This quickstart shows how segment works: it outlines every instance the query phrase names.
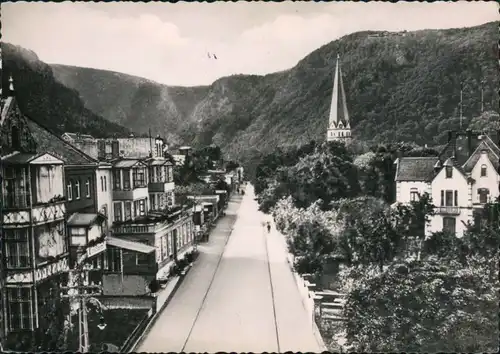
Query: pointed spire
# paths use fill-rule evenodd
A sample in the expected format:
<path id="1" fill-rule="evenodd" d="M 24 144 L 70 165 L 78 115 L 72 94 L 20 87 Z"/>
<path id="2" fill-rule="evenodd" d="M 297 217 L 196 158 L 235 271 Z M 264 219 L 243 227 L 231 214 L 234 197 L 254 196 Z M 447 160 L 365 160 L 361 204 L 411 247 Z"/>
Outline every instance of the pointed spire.
<path id="1" fill-rule="evenodd" d="M 330 112 L 329 119 L 329 128 L 337 128 L 341 122 L 345 128 L 350 129 L 350 125 L 348 112 L 347 107 L 346 96 L 342 78 L 342 72 L 340 66 L 340 56 L 341 55 L 337 54 L 337 60 L 334 77 L 332 96 Z"/>

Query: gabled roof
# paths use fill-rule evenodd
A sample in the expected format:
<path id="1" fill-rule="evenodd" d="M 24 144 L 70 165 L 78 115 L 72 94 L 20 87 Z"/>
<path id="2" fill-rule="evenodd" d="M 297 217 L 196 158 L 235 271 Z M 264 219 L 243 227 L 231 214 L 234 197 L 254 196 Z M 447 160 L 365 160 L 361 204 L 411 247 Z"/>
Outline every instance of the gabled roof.
<path id="1" fill-rule="evenodd" d="M 11 115 L 20 114 L 25 121 L 38 154 L 44 153 L 48 153 L 62 160 L 65 165 L 81 165 L 98 163 L 94 159 L 70 144 L 57 135 L 53 133 L 47 128 L 22 112 L 18 106 L 15 97 L 11 96 L 4 101 L 4 106 L 1 113 L 1 121 L 2 125 Z"/>
<path id="2" fill-rule="evenodd" d="M 493 164 L 494 168 L 498 170 L 499 166 L 500 153 L 500 149 L 488 136 L 484 136 L 483 140 L 481 142 L 473 153 L 463 166 L 464 171 L 471 172 L 474 167 L 477 163 L 480 158 L 482 151 L 485 151 L 491 163 Z"/>
<path id="3" fill-rule="evenodd" d="M 31 118 L 27 117 L 26 121 L 36 145 L 37 152 L 47 152 L 62 159 L 66 165 L 74 165 L 97 164 L 97 161 L 72 145 L 68 143 L 58 136 L 54 134 L 49 130 L 33 120 Z"/>
<path id="4" fill-rule="evenodd" d="M 48 153 L 22 153 L 17 151 L 1 158 L 1 161 L 6 164 L 28 164 L 32 163 L 37 164 L 46 164 L 50 165 L 59 164 L 63 164 L 63 161 L 52 155 Z"/>
<path id="5" fill-rule="evenodd" d="M 398 160 L 396 175 L 395 180 L 398 181 L 418 181 L 427 182 L 431 180 L 434 176 L 434 166 L 439 159 L 436 157 L 403 157 Z"/>

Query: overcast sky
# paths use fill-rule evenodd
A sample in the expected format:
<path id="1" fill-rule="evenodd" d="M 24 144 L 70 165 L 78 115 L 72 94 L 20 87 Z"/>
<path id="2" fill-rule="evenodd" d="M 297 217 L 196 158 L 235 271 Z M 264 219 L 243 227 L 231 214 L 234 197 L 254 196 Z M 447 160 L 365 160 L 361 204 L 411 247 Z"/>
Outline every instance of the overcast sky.
<path id="1" fill-rule="evenodd" d="M 460 2 L 434 3 L 313 3 L 302 2 L 266 3 L 245 2 L 201 3 L 55 3 L 2 3 L 2 40 L 33 50 L 45 62 L 105 69 L 136 75 L 170 85 L 194 85 L 209 84 L 218 78 L 233 74 L 264 74 L 290 68 L 305 56 L 319 47 L 344 35 L 362 30 L 414 30 L 419 29 L 468 27 L 498 20 L 498 5 L 494 2 Z M 208 58 L 208 52 L 216 54 L 217 60 Z"/>

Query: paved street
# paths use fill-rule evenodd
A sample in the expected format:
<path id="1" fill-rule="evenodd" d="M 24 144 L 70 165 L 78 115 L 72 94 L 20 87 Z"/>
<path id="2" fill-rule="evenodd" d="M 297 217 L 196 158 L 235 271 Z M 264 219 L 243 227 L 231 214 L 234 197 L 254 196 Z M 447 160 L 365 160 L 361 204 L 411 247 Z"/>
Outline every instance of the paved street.
<path id="1" fill-rule="evenodd" d="M 199 245 L 200 256 L 170 303 L 160 315 L 136 351 L 141 352 L 215 352 L 222 351 L 231 352 L 296 351 L 321 352 L 313 334 L 311 323 L 304 308 L 292 274 L 286 261 L 285 243 L 277 232 L 268 234 L 261 223 L 268 218 L 257 210 L 257 204 L 254 200 L 253 187 L 249 186 L 244 197 L 233 197 L 226 212 L 211 235 L 209 243 Z"/>

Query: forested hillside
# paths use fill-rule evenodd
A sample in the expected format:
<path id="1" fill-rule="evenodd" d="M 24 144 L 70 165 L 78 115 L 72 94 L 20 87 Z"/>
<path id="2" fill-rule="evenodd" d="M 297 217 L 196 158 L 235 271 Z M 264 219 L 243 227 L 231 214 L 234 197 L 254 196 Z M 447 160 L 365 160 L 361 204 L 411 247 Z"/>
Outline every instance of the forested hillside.
<path id="1" fill-rule="evenodd" d="M 345 36 L 316 50 L 288 70 L 263 76 L 249 75 L 236 75 L 219 79 L 210 86 L 192 87 L 172 87 L 128 75 L 99 70 L 57 65 L 51 67 L 57 81 L 78 92 L 86 108 L 114 123 L 119 124 L 140 133 L 146 133 L 150 129 L 166 136 L 170 145 L 187 144 L 198 146 L 214 143 L 221 147 L 227 158 L 241 161 L 252 169 L 257 158 L 279 146 L 299 145 L 314 140 L 320 141 L 325 138 L 336 55 L 341 54 L 344 80 L 354 136 L 362 147 L 371 143 L 403 141 L 432 146 L 445 143 L 447 129 L 460 128 L 460 87 L 463 82 L 463 127 L 498 129 L 498 114 L 497 23 L 489 23 L 472 28 L 391 33 L 387 32 L 360 32 Z M 53 80 L 43 63 L 32 60 L 29 71 L 24 72 L 21 87 L 31 82 L 30 97 L 23 95 L 24 105 L 33 110 L 47 101 L 48 94 L 52 95 L 51 102 L 57 102 L 58 112 L 63 112 L 77 104 L 73 95 L 63 96 L 56 90 L 35 90 L 46 80 Z M 52 124 L 60 124 L 64 119 L 72 121 L 77 119 L 58 114 L 52 116 Z M 11 62 L 28 62 L 23 57 L 10 57 Z"/>
<path id="2" fill-rule="evenodd" d="M 120 125 L 108 121 L 85 107 L 80 98 L 78 92 L 67 87 L 55 80 L 50 66 L 39 60 L 35 53 L 24 48 L 6 43 L 2 43 L 2 88 L 5 88 L 4 92 L 8 92 L 10 74 L 13 78 L 15 94 L 21 110 L 30 117 L 58 134 L 65 132 L 78 132 L 90 134 L 96 137 L 104 137 L 113 135 L 126 136 L 130 135 L 130 130 Z"/>

